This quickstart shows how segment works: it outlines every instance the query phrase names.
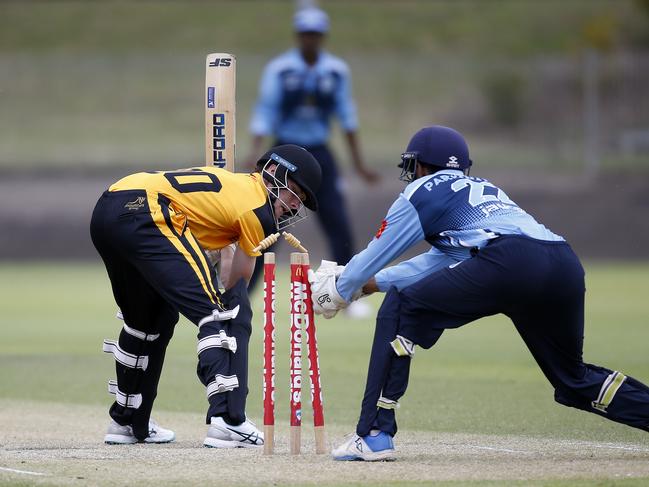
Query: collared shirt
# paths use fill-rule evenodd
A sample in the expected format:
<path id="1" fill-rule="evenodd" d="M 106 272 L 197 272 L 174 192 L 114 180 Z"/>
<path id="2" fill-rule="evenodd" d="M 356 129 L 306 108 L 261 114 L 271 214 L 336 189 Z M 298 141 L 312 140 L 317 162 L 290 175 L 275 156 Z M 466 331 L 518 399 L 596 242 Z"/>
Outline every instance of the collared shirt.
<path id="1" fill-rule="evenodd" d="M 485 179 L 466 176 L 459 170 L 442 170 L 414 181 L 407 186 L 390 208 L 377 234 L 364 250 L 355 256 L 348 264 L 337 282 L 337 289 L 343 298 L 350 300 L 352 294 L 374 275 L 380 291 L 387 291 L 392 285 L 401 289 L 444 267 L 451 266 L 471 257 L 471 249 L 481 249 L 491 240 L 503 235 L 522 235 L 545 241 L 564 241 L 562 237 L 553 233 L 523 210 L 500 189 Z M 391 267 L 383 268 L 410 248 L 424 239 L 432 245 L 430 251 Z"/>
<path id="2" fill-rule="evenodd" d="M 253 135 L 272 136 L 285 143 L 293 143 L 304 146 L 314 146 L 326 144 L 330 134 L 330 122 L 333 115 L 337 116 L 343 129 L 347 131 L 355 130 L 358 124 L 355 104 L 352 98 L 350 74 L 347 64 L 341 59 L 325 51 L 321 51 L 315 65 L 309 66 L 302 57 L 298 49 L 292 49 L 270 61 L 265 68 L 260 82 L 258 98 L 250 124 L 250 130 Z"/>

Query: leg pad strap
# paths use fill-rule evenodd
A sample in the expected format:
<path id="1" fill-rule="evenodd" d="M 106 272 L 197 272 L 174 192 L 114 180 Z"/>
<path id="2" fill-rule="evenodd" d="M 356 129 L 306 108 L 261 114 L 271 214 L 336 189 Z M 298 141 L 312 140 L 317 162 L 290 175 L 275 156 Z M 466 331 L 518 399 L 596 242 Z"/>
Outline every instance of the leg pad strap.
<path id="1" fill-rule="evenodd" d="M 381 396 L 377 402 L 377 407 L 383 409 L 394 410 L 400 407 L 400 405 L 398 401 L 389 399 L 382 396 Z"/>
<path id="2" fill-rule="evenodd" d="M 231 391 L 240 386 L 237 376 L 235 375 L 228 376 L 217 374 L 214 378 L 207 386 L 207 390 L 206 390 L 208 399 L 215 394 Z"/>
<path id="3" fill-rule="evenodd" d="M 108 393 L 115 395 L 116 401 L 119 405 L 129 408 L 137 409 L 141 406 L 142 402 L 142 394 L 127 394 L 119 390 L 116 380 L 109 380 L 108 385 Z"/>
<path id="4" fill-rule="evenodd" d="M 408 339 L 400 335 L 396 335 L 396 337 L 390 344 L 394 351 L 397 356 L 406 356 L 413 357 L 415 353 L 415 343 Z"/>
<path id="5" fill-rule="evenodd" d="M 618 390 L 627 378 L 624 374 L 615 371 L 609 375 L 603 383 L 598 396 L 596 400 L 591 403 L 592 407 L 597 410 L 606 413 L 609 406 Z"/>
<path id="6" fill-rule="evenodd" d="M 197 347 L 197 352 L 199 355 L 205 350 L 212 348 L 223 348 L 231 351 L 232 353 L 236 353 L 237 347 L 237 341 L 235 336 L 230 337 L 226 334 L 225 330 L 221 329 L 218 334 L 209 335 L 199 339 Z"/>
<path id="7" fill-rule="evenodd" d="M 160 334 L 148 334 L 130 327 L 124 322 L 123 327 L 124 331 L 128 334 L 141 340 L 150 342 L 155 340 L 159 338 Z"/>
<path id="8" fill-rule="evenodd" d="M 112 354 L 117 362 L 129 368 L 145 370 L 147 369 L 149 358 L 145 355 L 136 355 L 126 352 L 120 348 L 119 344 L 115 341 L 106 339 L 103 343 L 103 351 Z"/>
<path id="9" fill-rule="evenodd" d="M 201 326 L 207 323 L 214 322 L 231 320 L 237 317 L 240 308 L 239 304 L 230 310 L 226 310 L 214 309 L 211 314 L 201 319 L 198 324 L 199 330 Z"/>

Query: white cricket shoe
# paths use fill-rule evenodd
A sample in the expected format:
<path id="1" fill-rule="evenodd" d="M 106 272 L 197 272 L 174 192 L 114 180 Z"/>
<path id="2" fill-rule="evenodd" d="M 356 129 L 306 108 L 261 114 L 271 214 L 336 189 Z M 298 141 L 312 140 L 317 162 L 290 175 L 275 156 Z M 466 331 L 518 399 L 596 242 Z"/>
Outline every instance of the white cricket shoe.
<path id="1" fill-rule="evenodd" d="M 104 440 L 105 444 L 132 444 L 140 442 L 134 435 L 131 425 L 121 426 L 112 419 L 106 433 Z M 168 443 L 174 441 L 176 435 L 173 431 L 160 427 L 154 420 L 149 420 L 149 436 L 143 440 L 143 443 Z"/>
<path id="2" fill-rule="evenodd" d="M 351 319 L 366 319 L 371 318 L 374 313 L 373 308 L 368 303 L 361 300 L 357 300 L 350 303 L 344 310 L 347 317 Z"/>
<path id="3" fill-rule="evenodd" d="M 394 459 L 395 450 L 392 438 L 389 434 L 379 431 L 378 433 L 360 437 L 356 434 L 351 435 L 339 446 L 331 451 L 334 460 L 345 461 L 385 461 Z"/>
<path id="4" fill-rule="evenodd" d="M 208 429 L 207 435 L 203 443 L 205 447 L 218 448 L 252 448 L 264 446 L 264 436 L 251 421 L 247 420 L 241 424 L 235 426 L 227 424 L 222 417 L 211 417 L 211 424 Z"/>

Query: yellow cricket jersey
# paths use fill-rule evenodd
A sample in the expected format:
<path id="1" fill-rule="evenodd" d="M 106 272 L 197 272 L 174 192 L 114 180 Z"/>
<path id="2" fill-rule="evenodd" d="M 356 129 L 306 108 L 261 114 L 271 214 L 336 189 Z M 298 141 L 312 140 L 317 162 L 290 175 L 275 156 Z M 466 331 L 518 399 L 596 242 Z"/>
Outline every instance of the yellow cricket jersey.
<path id="1" fill-rule="evenodd" d="M 249 174 L 233 173 L 223 169 L 207 167 L 168 171 L 143 172 L 130 175 L 114 183 L 108 190 L 112 192 L 123 190 L 146 190 L 150 210 L 156 220 L 155 213 L 160 210 L 160 194 L 169 201 L 169 207 L 172 213 L 173 225 L 180 231 L 189 228 L 193 236 L 204 249 L 220 249 L 233 242 L 238 242 L 240 247 L 250 256 L 257 256 L 262 254 L 253 251 L 260 241 L 275 230 L 274 221 L 267 205 L 267 192 L 260 173 Z"/>

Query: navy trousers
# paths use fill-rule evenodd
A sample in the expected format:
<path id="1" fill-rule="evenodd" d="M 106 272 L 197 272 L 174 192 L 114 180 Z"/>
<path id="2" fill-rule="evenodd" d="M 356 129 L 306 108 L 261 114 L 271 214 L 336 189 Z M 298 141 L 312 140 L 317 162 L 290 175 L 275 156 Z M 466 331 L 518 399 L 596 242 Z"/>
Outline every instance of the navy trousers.
<path id="1" fill-rule="evenodd" d="M 579 260 L 566 242 L 544 242 L 520 236 L 503 236 L 493 241 L 471 258 L 451 268 L 445 268 L 398 292 L 394 287 L 389 291 L 378 314 L 366 388 L 357 429 L 359 436 L 367 435 L 371 429 L 379 429 L 394 435 L 397 430 L 394 410 L 376 405 L 396 402 L 406 391 L 411 357 L 397 356 L 389 344 L 398 334 L 427 349 L 434 345 L 445 329 L 456 328 L 483 317 L 503 313 L 510 318 L 542 371 L 555 390 L 555 400 L 562 404 L 598 414 L 611 420 L 649 431 L 649 388 L 640 382 L 619 372 L 585 363 L 582 357 L 584 328 L 584 272 Z"/>
<path id="2" fill-rule="evenodd" d="M 337 166 L 332 154 L 326 145 L 305 147 L 318 161 L 322 170 L 322 183 L 316 195 L 318 202 L 319 208 L 316 214 L 327 241 L 331 254 L 325 257 L 328 259 L 332 259 L 342 265 L 346 265 L 354 254 L 353 236 L 344 198 L 339 186 L 339 176 Z M 255 269 L 248 287 L 249 291 L 253 290 L 263 269 L 263 257 L 259 257 L 256 261 Z M 277 145 L 285 144 L 291 142 L 277 142 Z M 266 251 L 274 251 L 274 245 Z"/>

